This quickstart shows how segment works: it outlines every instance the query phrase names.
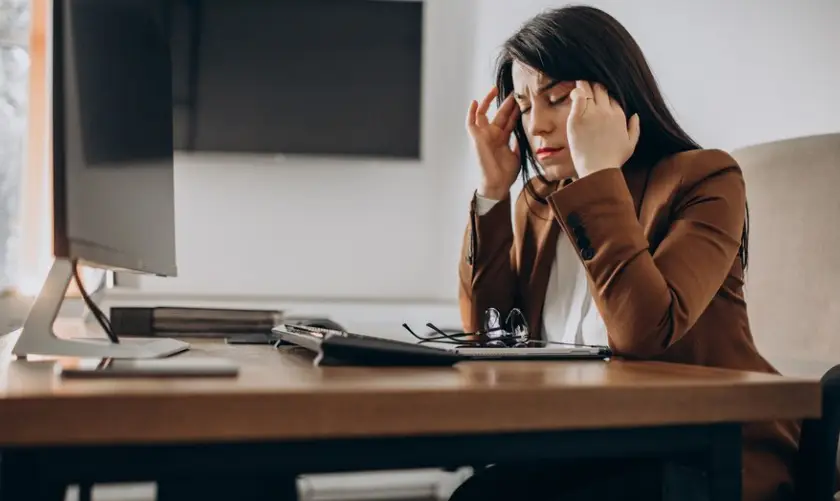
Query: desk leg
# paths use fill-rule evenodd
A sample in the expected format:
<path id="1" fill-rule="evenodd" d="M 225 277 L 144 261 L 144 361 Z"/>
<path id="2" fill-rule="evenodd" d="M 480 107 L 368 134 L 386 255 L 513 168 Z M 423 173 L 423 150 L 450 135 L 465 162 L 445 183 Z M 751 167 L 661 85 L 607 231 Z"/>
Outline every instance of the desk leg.
<path id="1" fill-rule="evenodd" d="M 742 437 L 741 424 L 728 424 L 715 427 L 713 434 L 712 448 L 708 457 L 708 470 L 709 501 L 740 501 L 742 496 Z"/>
<path id="2" fill-rule="evenodd" d="M 726 425 L 710 427 L 710 442 L 704 453 L 666 458 L 663 467 L 663 501 L 741 501 L 742 491 L 742 455 L 741 430 L 740 425 Z"/>
<path id="3" fill-rule="evenodd" d="M 65 497 L 67 486 L 64 482 L 50 479 L 46 476 L 47 472 L 32 455 L 20 452 L 9 452 L 5 451 L 0 454 L 0 501 L 63 501 Z"/>
<path id="4" fill-rule="evenodd" d="M 268 475 L 264 474 L 256 475 L 248 475 L 233 471 L 229 476 L 218 475 L 188 476 L 171 477 L 158 480 L 157 487 L 157 501 L 180 501 L 190 499 L 195 499 L 203 501 L 297 501 L 298 497 L 296 477 L 292 475 Z"/>

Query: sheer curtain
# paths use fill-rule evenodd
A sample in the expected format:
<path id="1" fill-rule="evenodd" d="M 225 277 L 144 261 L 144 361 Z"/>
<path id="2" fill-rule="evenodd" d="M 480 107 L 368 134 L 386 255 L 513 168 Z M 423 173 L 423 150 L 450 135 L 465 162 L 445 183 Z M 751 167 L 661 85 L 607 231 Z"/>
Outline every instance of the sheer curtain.
<path id="1" fill-rule="evenodd" d="M 30 63 L 29 43 L 30 37 L 31 7 L 30 0 L 0 0 L 0 292 L 17 284 L 20 279 L 21 234 L 20 213 L 23 170 L 25 159 L 24 153 L 26 144 L 29 104 L 28 82 Z"/>
<path id="2" fill-rule="evenodd" d="M 0 0 L 0 296 L 11 291 L 30 297 L 38 293 L 52 264 L 52 234 L 51 211 L 52 187 L 50 183 L 51 150 L 50 69 L 50 0 Z M 91 292 L 104 286 L 107 274 L 102 270 L 83 267 L 80 271 L 86 289 Z M 71 283 L 68 295 L 76 298 L 79 294 L 75 283 Z"/>

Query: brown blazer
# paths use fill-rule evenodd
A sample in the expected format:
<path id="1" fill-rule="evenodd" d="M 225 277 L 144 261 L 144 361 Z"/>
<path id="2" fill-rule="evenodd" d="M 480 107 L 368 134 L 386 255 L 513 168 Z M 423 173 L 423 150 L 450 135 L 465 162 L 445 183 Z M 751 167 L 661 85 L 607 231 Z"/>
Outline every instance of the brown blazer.
<path id="1" fill-rule="evenodd" d="M 542 204 L 523 191 L 517 199 L 512 222 L 510 197 L 495 205 L 487 214 L 478 217 L 473 199 L 459 267 L 461 316 L 466 332 L 480 330 L 486 308 L 496 307 L 503 314 L 518 306 L 527 317 L 532 338 L 542 336 L 542 309 L 558 238 L 570 238 L 588 272 L 590 289 L 607 328 L 610 346 L 618 356 L 775 373 L 775 369 L 758 353 L 751 334 L 743 290 L 743 271 L 738 254 L 745 217 L 745 184 L 739 167 L 729 154 L 718 150 L 696 150 L 673 155 L 652 166 L 604 170 L 572 182 L 546 184 L 536 179 L 530 183 L 548 203 Z M 744 501 L 785 500 L 793 489 L 791 476 L 799 435 L 799 423 L 792 422 L 752 423 L 744 426 Z"/>

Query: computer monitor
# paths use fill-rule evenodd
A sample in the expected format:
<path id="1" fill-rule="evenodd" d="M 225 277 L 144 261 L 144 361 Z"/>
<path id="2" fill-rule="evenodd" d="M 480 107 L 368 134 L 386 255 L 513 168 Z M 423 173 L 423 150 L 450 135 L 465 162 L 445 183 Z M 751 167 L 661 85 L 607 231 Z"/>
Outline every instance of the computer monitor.
<path id="1" fill-rule="evenodd" d="M 29 313 L 13 352 L 16 356 L 37 355 L 126 358 L 152 358 L 166 356 L 189 348 L 184 341 L 163 338 L 118 340 L 56 337 L 53 326 L 77 264 L 114 270 L 124 270 L 166 276 L 177 275 L 175 242 L 172 83 L 166 0 L 54 0 L 52 16 L 52 176 L 53 252 L 55 259 L 45 283 Z"/>

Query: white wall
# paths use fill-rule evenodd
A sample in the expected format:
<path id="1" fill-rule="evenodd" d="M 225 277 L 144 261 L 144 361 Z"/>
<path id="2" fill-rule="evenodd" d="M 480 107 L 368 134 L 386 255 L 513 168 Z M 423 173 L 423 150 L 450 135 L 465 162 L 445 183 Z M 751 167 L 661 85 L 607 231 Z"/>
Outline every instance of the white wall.
<path id="1" fill-rule="evenodd" d="M 474 0 L 426 0 L 424 35 L 422 161 L 365 161 L 309 159 L 275 160 L 263 157 L 196 156 L 179 158 L 176 165 L 176 199 L 179 278 L 169 279 L 142 277 L 140 284 L 146 290 L 208 294 L 398 300 L 451 300 L 456 297 L 455 264 L 451 227 L 453 182 L 461 179 L 466 134 L 463 125 L 468 82 L 465 77 L 472 60 Z M 459 224 L 467 217 L 458 213 Z"/>

